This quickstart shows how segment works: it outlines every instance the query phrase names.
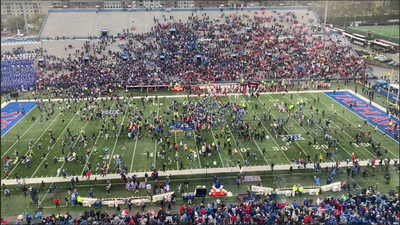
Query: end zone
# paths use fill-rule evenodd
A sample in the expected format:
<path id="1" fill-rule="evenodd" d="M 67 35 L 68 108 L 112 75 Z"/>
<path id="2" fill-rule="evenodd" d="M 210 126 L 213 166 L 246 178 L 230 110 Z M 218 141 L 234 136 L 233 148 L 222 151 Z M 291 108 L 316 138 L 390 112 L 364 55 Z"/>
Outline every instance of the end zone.
<path id="1" fill-rule="evenodd" d="M 11 102 L 4 106 L 1 110 L 1 137 L 2 137 L 15 125 L 23 118 L 33 109 L 36 107 L 36 102 Z M 25 115 L 22 113 L 20 108 L 21 104 L 25 111 Z"/>
<path id="2" fill-rule="evenodd" d="M 373 105 L 372 105 L 353 94 L 349 92 L 341 91 L 337 91 L 335 95 L 334 92 L 324 92 L 325 96 L 326 95 L 343 106 L 344 106 L 350 111 L 362 118 L 367 120 L 370 124 L 374 126 L 378 126 L 379 130 L 391 137 L 396 141 L 399 142 L 399 135 L 398 137 L 399 129 L 399 120 L 392 116 L 389 117 L 386 112 Z M 397 124 L 397 136 L 394 137 L 389 131 L 393 130 L 395 128 L 395 124 Z M 392 121 L 392 125 L 388 124 L 390 119 Z M 350 104 L 354 105 L 350 109 Z M 354 107 L 355 102 L 357 106 Z"/>

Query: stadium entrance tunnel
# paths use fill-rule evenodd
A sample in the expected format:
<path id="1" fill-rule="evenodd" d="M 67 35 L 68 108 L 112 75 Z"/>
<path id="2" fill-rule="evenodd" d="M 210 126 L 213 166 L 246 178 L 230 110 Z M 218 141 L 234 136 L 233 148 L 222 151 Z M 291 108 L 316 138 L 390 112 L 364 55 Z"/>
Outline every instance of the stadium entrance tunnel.
<path id="1" fill-rule="evenodd" d="M 101 32 L 101 36 L 103 37 L 107 37 L 109 33 L 109 30 L 107 29 L 102 29 Z"/>

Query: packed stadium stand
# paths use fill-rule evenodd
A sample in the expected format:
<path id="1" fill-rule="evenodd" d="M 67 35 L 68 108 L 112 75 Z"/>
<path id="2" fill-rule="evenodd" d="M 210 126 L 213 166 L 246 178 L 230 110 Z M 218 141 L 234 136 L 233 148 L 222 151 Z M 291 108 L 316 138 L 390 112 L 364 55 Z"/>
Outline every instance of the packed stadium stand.
<path id="1" fill-rule="evenodd" d="M 27 90 L 35 84 L 36 70 L 34 66 L 35 54 L 21 54 L 15 55 L 7 54 L 2 56 L 1 63 L 1 93 L 6 92 L 12 89 L 18 89 L 23 87 L 23 89 Z"/>
<path id="2" fill-rule="evenodd" d="M 107 10 L 97 12 L 94 10 L 49 10 L 49 12 L 40 35 L 41 38 L 54 37 L 58 36 L 86 38 L 88 36 L 99 36 L 102 29 L 109 29 L 109 34 L 114 35 L 122 32 L 123 29 L 129 29 L 134 33 L 149 32 L 153 26 L 158 25 L 154 22 L 154 18 L 158 18 L 161 24 L 165 24 L 169 22 L 187 21 L 189 17 L 195 16 L 191 10 L 177 10 L 172 13 L 160 10 L 149 11 L 139 10 L 132 12 L 125 11 Z M 266 8 L 261 16 L 267 17 L 272 15 L 274 10 L 282 15 L 295 10 L 299 23 L 304 23 L 308 25 L 312 24 L 316 24 L 319 20 L 313 12 L 303 7 L 297 8 Z M 204 11 L 211 20 L 218 18 L 222 19 L 219 24 L 224 22 L 219 9 L 208 9 Z M 251 15 L 244 8 L 244 11 L 226 10 L 223 12 L 227 17 L 230 14 L 245 15 Z M 265 25 L 273 26 L 273 20 Z M 172 20 L 169 16 L 173 16 Z"/>

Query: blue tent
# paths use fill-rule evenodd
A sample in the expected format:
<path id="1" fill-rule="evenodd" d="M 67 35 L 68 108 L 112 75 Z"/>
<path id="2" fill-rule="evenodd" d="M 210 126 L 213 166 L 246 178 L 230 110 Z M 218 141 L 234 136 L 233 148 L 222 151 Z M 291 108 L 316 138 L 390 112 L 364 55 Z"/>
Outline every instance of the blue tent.
<path id="1" fill-rule="evenodd" d="M 388 82 L 383 80 L 380 80 L 376 82 L 376 85 L 379 86 L 387 86 L 389 83 Z"/>
<path id="2" fill-rule="evenodd" d="M 320 185 L 320 180 L 315 176 L 314 175 L 314 180 L 315 180 L 317 185 L 320 186 L 321 184 Z"/>

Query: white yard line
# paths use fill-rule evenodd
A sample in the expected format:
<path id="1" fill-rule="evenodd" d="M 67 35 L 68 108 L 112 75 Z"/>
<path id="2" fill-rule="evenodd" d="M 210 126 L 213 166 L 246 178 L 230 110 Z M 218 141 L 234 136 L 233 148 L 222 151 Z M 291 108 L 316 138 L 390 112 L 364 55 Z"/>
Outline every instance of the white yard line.
<path id="1" fill-rule="evenodd" d="M 305 127 L 300 126 L 300 124 L 293 118 L 292 120 L 301 127 L 304 132 L 308 132 L 303 128 Z M 316 143 L 318 147 L 319 145 L 320 150 L 321 149 L 326 153 L 327 153 L 324 148 L 321 147 L 321 143 L 320 145 L 317 141 Z M 285 95 L 284 97 L 288 99 L 293 105 L 294 103 Z M 300 111 L 303 112 L 306 117 L 305 111 L 304 113 L 306 107 L 304 107 L 304 111 Z M 290 116 L 289 112 L 286 111 L 286 115 L 287 114 Z M 321 130 L 323 129 L 316 123 L 314 124 L 317 124 L 317 127 L 318 125 Z M 335 160 L 329 159 L 330 161 L 334 161 Z M 295 142 L 297 143 L 296 140 Z M 298 146 L 300 147 L 299 144 Z"/>
<path id="2" fill-rule="evenodd" d="M 90 158 L 94 151 L 93 152 L 93 147 L 94 147 L 96 146 L 92 146 L 89 156 L 89 159 L 86 161 L 85 166 L 84 166 L 81 174 L 83 174 L 84 171 L 88 164 L 90 160 Z M 99 139 L 102 134 L 103 136 L 103 132 L 100 136 L 100 134 L 99 132 L 95 142 L 96 144 L 98 143 L 98 139 Z M 116 99 L 114 100 L 113 101 L 113 102 L 110 108 L 111 110 L 112 108 L 115 103 Z M 111 114 L 108 114 L 106 119 L 103 121 L 106 122 L 108 118 L 109 118 Z"/>
<path id="3" fill-rule="evenodd" d="M 227 126 L 229 130 L 232 135 L 233 138 L 235 142 L 236 147 L 237 145 L 237 150 L 240 154 L 241 155 L 243 162 L 244 160 L 244 159 L 242 155 L 241 150 L 239 148 L 236 143 L 237 143 L 235 138 L 234 137 L 232 130 L 231 130 L 229 125 Z M 261 149 L 256 141 L 255 141 L 253 137 L 251 138 L 256 145 L 258 149 L 263 157 L 267 164 L 268 165 L 270 165 L 268 161 L 264 155 L 263 154 Z M 228 96 L 230 102 L 232 105 L 232 102 L 230 96 Z M 218 104 L 218 101 L 217 102 Z"/>
<path id="4" fill-rule="evenodd" d="M 350 156 L 352 155 L 339 143 L 341 142 L 337 142 L 337 143 L 340 147 L 341 148 Z M 314 124 L 316 124 L 319 128 L 320 126 L 321 131 L 322 129 L 322 128 L 319 124 L 315 122 Z M 305 114 L 306 107 L 304 107 L 304 112 Z M 337 126 L 340 130 L 340 127 L 335 124 L 336 128 Z M 296 96 L 300 97 L 300 96 L 296 94 Z M 333 122 L 332 122 L 331 120 L 332 124 L 334 124 Z M 321 147 L 320 147 L 321 149 L 323 148 Z"/>
<path id="5" fill-rule="evenodd" d="M 284 152 L 281 148 L 280 146 L 273 137 L 269 131 L 265 126 L 261 119 L 257 116 L 258 115 L 254 113 L 254 110 L 253 110 L 249 107 L 253 112 L 254 115 L 258 118 L 261 123 L 261 124 L 264 128 L 269 134 L 271 138 L 275 143 L 277 147 L 283 154 L 289 163 L 292 163 Z M 243 97 L 242 95 L 243 99 L 247 100 Z M 261 102 L 259 99 L 258 100 Z M 265 107 L 263 104 L 262 105 Z M 273 116 L 272 113 L 271 115 Z M 300 146 L 299 148 L 301 149 Z"/>
<path id="6" fill-rule="evenodd" d="M 52 125 L 61 114 L 60 112 L 57 116 L 49 125 L 41 135 L 34 143 L 33 146 L 37 145 L 36 144 L 46 132 L 47 130 L 48 132 L 49 127 Z M 21 162 L 20 160 L 11 171 L 9 174 L 9 178 L 10 176 L 15 169 L 16 169 Z M 28 155 L 29 151 L 29 148 L 28 150 L 24 155 L 24 156 Z"/>
<path id="7" fill-rule="evenodd" d="M 356 126 L 352 123 L 346 118 L 344 117 L 339 113 L 338 114 L 339 116 L 343 118 L 348 122 L 351 123 L 355 128 L 358 126 Z M 346 132 L 344 130 L 343 133 L 344 133 L 354 142 L 356 141 Z M 375 155 L 373 154 L 369 151 L 363 146 L 361 147 L 363 148 L 374 157 Z M 320 102 L 326 106 L 326 108 L 330 109 L 329 106 L 327 106 L 324 102 L 320 101 Z M 332 121 L 332 125 L 333 123 L 336 127 L 341 128 L 337 125 Z M 342 107 L 344 107 L 341 104 L 336 101 L 334 101 L 338 104 Z M 353 113 L 360 118 L 359 116 L 350 110 L 347 110 Z M 398 157 L 394 154 L 388 149 L 388 151 L 394 155 L 396 157 Z M 309 95 L 312 95 L 315 99 L 315 96 L 311 94 Z M 385 148 L 382 144 L 380 145 L 384 148 Z M 328 98 L 330 97 L 328 96 L 327 96 Z M 334 100 L 331 98 L 330 98 L 330 99 Z"/>
<path id="8" fill-rule="evenodd" d="M 109 165 L 111 165 L 111 161 L 113 158 L 113 156 L 117 142 L 120 135 L 121 129 L 120 127 L 118 134 L 118 136 L 116 138 L 114 146 L 112 152 L 110 156 Z M 128 104 L 126 107 L 126 109 L 125 109 L 123 118 L 122 123 L 122 125 L 124 121 L 126 116 L 126 112 L 129 106 L 129 104 L 130 100 L 129 99 Z"/>
<path id="9" fill-rule="evenodd" d="M 297 142 L 295 141 L 296 144 L 300 150 L 301 150 L 306 154 L 310 156 L 311 163 L 312 161 L 313 163 L 312 157 L 311 159 L 311 155 L 306 153 L 305 149 L 301 148 Z M 266 108 L 263 103 L 264 102 L 262 102 L 258 99 L 262 105 Z M 276 117 L 271 113 L 271 114 L 276 120 Z M 272 99 L 275 99 L 273 98 L 270 96 L 268 96 Z M 296 123 L 298 122 L 296 121 L 295 121 Z"/>
<path id="10" fill-rule="evenodd" d="M 178 159 L 176 163 L 177 165 L 177 170 L 179 170 L 179 165 L 178 164 L 179 160 L 179 156 L 181 155 L 178 155 Z M 176 135 L 176 131 L 174 134 L 175 138 L 175 143 L 177 143 Z M 178 152 L 179 151 L 179 147 L 177 151 Z M 179 154 L 180 153 L 178 153 L 178 154 Z"/>
<path id="11" fill-rule="evenodd" d="M 156 137 L 155 140 L 156 138 L 155 143 L 154 158 L 154 168 L 156 168 L 156 164 L 157 152 L 157 143 L 158 139 Z M 156 116 L 158 122 L 159 108 L 160 104 L 159 102 L 159 98 L 157 98 L 157 109 Z"/>
<path id="12" fill-rule="evenodd" d="M 33 125 L 35 125 L 38 120 L 38 119 L 19 137 L 21 138 L 29 131 L 30 131 Z M 13 145 L 2 155 L 2 159 L 8 152 L 8 151 L 12 149 L 14 145 L 18 143 L 20 141 L 15 141 Z M 10 128 L 3 136 L 9 131 L 13 128 Z M 22 121 L 22 119 L 18 122 L 18 123 Z"/>
<path id="13" fill-rule="evenodd" d="M 347 153 L 348 153 L 349 156 L 351 156 L 351 154 L 338 142 L 337 144 Z M 322 128 L 318 123 L 314 122 L 314 124 L 315 124 L 322 130 L 323 130 Z M 305 116 L 307 116 L 305 112 L 307 110 L 305 106 L 303 111 Z M 289 98 L 285 96 L 288 100 L 292 103 L 289 99 Z M 300 96 L 296 94 L 296 97 L 297 95 L 300 99 L 301 98 Z M 321 147 L 320 145 L 320 149 L 324 149 Z M 310 113 L 310 116 L 307 117 L 311 117 L 311 115 Z M 311 111 L 309 112 L 311 113 Z"/>
<path id="14" fill-rule="evenodd" d="M 133 164 L 135 156 L 136 148 L 138 140 L 137 138 L 135 144 L 134 148 L 133 157 L 132 158 L 131 165 L 129 173 L 131 173 L 132 172 Z"/>
<path id="15" fill-rule="evenodd" d="M 201 163 L 199 151 L 197 146 L 195 136 L 196 136 L 194 132 L 193 134 L 193 138 L 195 143 L 195 147 L 197 152 L 197 157 L 199 162 L 200 170 L 202 168 Z"/>
<path id="16" fill-rule="evenodd" d="M 68 127 L 69 125 L 73 120 L 72 118 L 70 121 L 59 136 L 56 141 L 53 145 L 51 149 L 51 151 L 56 151 L 53 149 L 56 144 Z M 39 165 L 38 167 L 32 175 L 31 178 L 33 178 L 36 173 L 39 169 L 40 167 L 47 158 L 49 156 L 50 152 L 49 152 Z M 81 131 L 75 142 L 73 146 L 74 148 L 77 143 L 78 143 L 79 139 L 82 135 L 82 133 Z M 63 167 L 66 162 L 64 161 L 61 167 L 60 168 L 61 171 Z M 83 128 L 87 128 L 86 127 L 89 121 L 87 121 L 84 126 Z M 70 150 L 67 156 L 68 158 L 72 152 Z M 76 115 L 76 114 L 72 117 L 74 118 Z"/>
<path id="17" fill-rule="evenodd" d="M 218 152 L 218 154 L 222 164 L 222 167 L 224 167 L 224 165 L 220 152 Z M 209 130 L 211 130 L 212 136 L 214 140 L 214 143 L 217 144 L 214 134 L 212 130 L 212 128 Z"/>

